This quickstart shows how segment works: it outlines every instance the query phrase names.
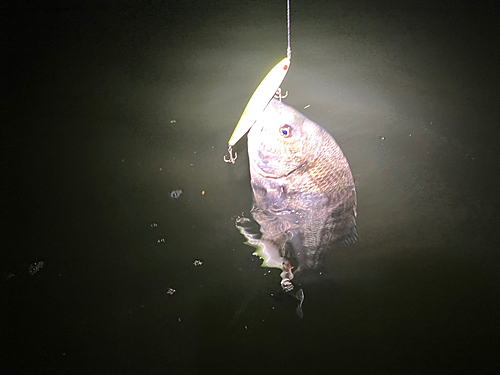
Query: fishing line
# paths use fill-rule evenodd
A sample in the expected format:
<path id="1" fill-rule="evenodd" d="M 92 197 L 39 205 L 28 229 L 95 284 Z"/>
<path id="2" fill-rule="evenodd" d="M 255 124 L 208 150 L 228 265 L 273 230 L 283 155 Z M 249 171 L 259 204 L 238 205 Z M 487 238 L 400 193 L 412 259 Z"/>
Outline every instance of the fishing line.
<path id="1" fill-rule="evenodd" d="M 248 132 L 272 99 L 274 97 L 280 100 L 286 97 L 288 93 L 282 94 L 281 85 L 289 69 L 291 60 L 290 15 L 290 0 L 287 0 L 287 38 L 288 42 L 287 49 L 287 57 L 281 61 L 269 72 L 253 94 L 243 112 L 228 142 L 228 147 L 229 159 L 224 154 L 223 158 L 225 162 L 234 164 L 237 157 L 237 152 L 233 157 L 232 147 Z"/>
<path id="2" fill-rule="evenodd" d="M 290 2 L 291 1 L 287 0 L 287 27 L 288 39 L 287 56 L 290 60 L 291 58 L 291 51 L 290 32 Z"/>
<path id="3" fill-rule="evenodd" d="M 291 59 L 291 52 L 290 31 L 290 0 L 287 0 L 287 38 L 288 36 L 287 57 L 290 61 Z M 285 92 L 285 94 L 282 94 L 282 90 L 280 85 L 280 87 L 278 87 L 274 96 L 274 98 L 278 99 L 280 101 L 288 96 L 288 91 Z"/>

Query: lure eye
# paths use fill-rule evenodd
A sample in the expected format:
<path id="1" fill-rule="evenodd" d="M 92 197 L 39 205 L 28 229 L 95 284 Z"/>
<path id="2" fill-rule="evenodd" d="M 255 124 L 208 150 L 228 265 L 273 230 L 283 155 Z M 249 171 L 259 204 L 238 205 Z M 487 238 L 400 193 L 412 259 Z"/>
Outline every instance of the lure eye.
<path id="1" fill-rule="evenodd" d="M 279 129 L 280 135 L 281 135 L 285 138 L 290 138 L 292 135 L 292 128 L 290 125 L 286 124 L 284 125 L 282 125 Z"/>

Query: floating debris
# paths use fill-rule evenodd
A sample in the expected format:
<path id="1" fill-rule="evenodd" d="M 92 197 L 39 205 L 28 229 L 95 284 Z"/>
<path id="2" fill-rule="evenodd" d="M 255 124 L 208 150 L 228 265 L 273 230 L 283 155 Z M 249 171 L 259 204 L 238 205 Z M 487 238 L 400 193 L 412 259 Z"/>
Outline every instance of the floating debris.
<path id="1" fill-rule="evenodd" d="M 180 195 L 184 192 L 181 190 L 175 190 L 170 193 L 170 195 L 171 197 L 176 199 L 180 197 Z"/>
<path id="2" fill-rule="evenodd" d="M 200 266 L 204 263 L 200 260 L 195 260 L 193 263 L 194 266 Z"/>
<path id="3" fill-rule="evenodd" d="M 310 107 L 310 105 L 306 105 L 303 109 L 306 109 Z"/>
<path id="4" fill-rule="evenodd" d="M 158 239 L 157 242 L 158 243 L 165 243 L 166 242 L 164 238 L 160 238 L 162 239 Z"/>
<path id="5" fill-rule="evenodd" d="M 200 193 L 203 195 L 205 195 L 205 191 L 204 190 Z"/>
<path id="6" fill-rule="evenodd" d="M 173 124 L 177 123 L 177 120 L 174 118 L 170 120 L 170 123 Z"/>
<path id="7" fill-rule="evenodd" d="M 170 295 L 173 295 L 176 291 L 175 289 L 171 288 L 167 288 L 166 293 Z"/>
<path id="8" fill-rule="evenodd" d="M 150 226 L 153 228 L 155 228 L 159 225 L 155 222 L 154 222 L 150 224 L 152 225 Z"/>
<path id="9" fill-rule="evenodd" d="M 386 139 L 384 136 L 380 136 L 379 139 L 383 140 L 387 140 Z"/>
<path id="10" fill-rule="evenodd" d="M 31 264 L 29 267 L 29 271 L 30 275 L 34 275 L 36 273 L 43 267 L 44 263 L 43 261 L 39 261 L 39 262 Z"/>

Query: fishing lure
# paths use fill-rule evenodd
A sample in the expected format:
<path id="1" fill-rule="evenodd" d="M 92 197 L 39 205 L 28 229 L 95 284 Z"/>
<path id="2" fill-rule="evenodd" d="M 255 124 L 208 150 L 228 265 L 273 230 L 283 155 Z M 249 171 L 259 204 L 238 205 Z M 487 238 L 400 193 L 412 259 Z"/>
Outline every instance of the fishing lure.
<path id="1" fill-rule="evenodd" d="M 288 39 L 287 56 L 277 64 L 273 68 L 266 76 L 254 92 L 244 110 L 228 142 L 229 159 L 225 155 L 223 161 L 234 164 L 237 157 L 237 152 L 233 157 L 232 148 L 250 129 L 256 121 L 258 117 L 265 109 L 273 97 L 277 95 L 279 99 L 283 98 L 287 95 L 282 96 L 280 87 L 289 69 L 291 60 L 290 31 L 290 23 L 289 0 L 287 0 L 287 19 Z"/>

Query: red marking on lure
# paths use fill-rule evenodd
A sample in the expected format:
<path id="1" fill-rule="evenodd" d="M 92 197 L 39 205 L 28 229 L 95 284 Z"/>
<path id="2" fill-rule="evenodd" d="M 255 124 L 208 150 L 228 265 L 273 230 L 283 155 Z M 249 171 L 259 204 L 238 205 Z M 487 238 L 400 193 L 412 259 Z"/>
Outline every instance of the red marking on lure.
<path id="1" fill-rule="evenodd" d="M 288 65 L 284 65 L 283 69 L 286 70 L 288 69 Z"/>

